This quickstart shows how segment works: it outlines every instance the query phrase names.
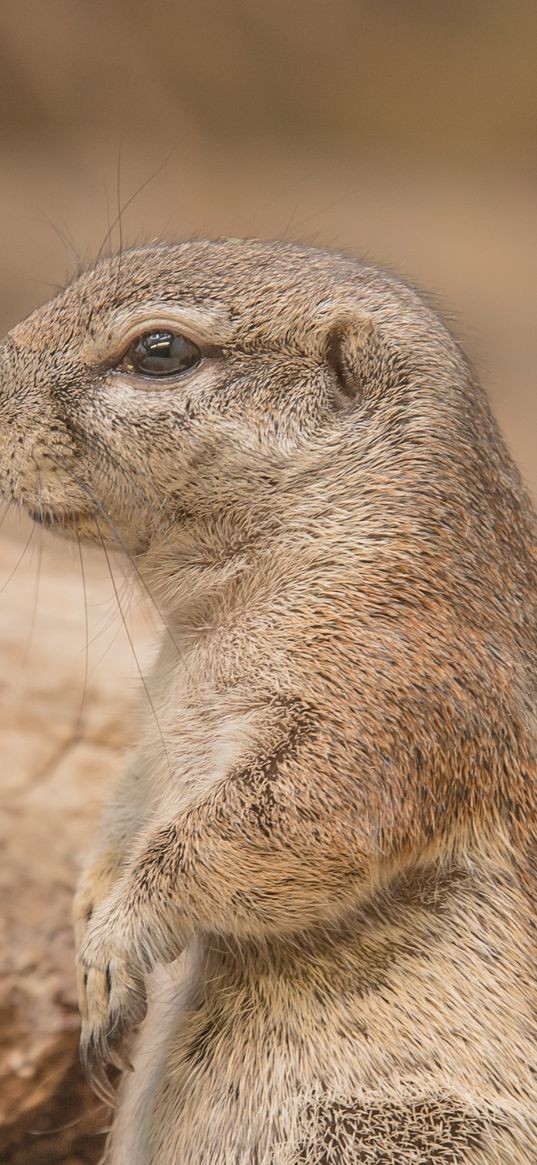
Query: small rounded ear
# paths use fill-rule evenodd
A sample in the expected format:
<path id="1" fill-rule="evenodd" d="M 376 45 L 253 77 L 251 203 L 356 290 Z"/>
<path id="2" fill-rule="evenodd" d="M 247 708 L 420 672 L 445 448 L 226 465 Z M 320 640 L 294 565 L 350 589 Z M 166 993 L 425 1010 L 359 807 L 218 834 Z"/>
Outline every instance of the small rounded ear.
<path id="1" fill-rule="evenodd" d="M 337 386 L 336 405 L 344 409 L 349 409 L 362 395 L 365 384 L 365 369 L 367 353 L 371 345 L 374 329 L 370 319 L 357 314 L 353 316 L 346 316 L 335 321 L 326 336 L 325 357 L 336 378 Z"/>

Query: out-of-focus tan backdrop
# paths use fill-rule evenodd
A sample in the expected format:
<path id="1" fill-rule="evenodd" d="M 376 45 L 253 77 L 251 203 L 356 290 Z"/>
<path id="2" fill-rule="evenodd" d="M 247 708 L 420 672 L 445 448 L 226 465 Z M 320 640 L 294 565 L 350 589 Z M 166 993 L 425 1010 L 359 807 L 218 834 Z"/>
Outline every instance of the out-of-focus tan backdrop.
<path id="1" fill-rule="evenodd" d="M 12 0 L 0 4 L 0 123 L 2 158 L 0 193 L 0 326 L 3 333 L 105 247 L 159 237 L 172 238 L 197 234 L 296 238 L 343 248 L 394 267 L 437 293 L 489 388 L 505 433 L 532 490 L 537 491 L 535 450 L 537 105 L 537 8 L 533 0 L 277 0 Z M 130 743 L 137 669 L 105 563 L 95 551 L 84 552 L 86 603 L 78 554 L 34 532 L 26 524 L 9 515 L 0 532 L 0 700 L 2 831 L 9 857 L 0 874 L 3 915 L 0 1054 L 0 1155 L 14 1164 L 61 1161 L 74 1165 L 98 1161 L 109 1114 L 82 1084 L 76 1065 L 77 1026 L 68 910 L 76 868 L 94 830 L 99 804 Z M 132 603 L 116 566 L 116 576 L 141 667 L 148 660 L 156 627 L 148 609 Z"/>

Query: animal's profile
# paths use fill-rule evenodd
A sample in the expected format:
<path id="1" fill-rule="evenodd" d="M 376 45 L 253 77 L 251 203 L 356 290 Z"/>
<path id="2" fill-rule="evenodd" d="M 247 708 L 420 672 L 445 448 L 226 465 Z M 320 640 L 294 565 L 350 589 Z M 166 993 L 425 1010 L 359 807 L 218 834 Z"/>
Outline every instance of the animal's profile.
<path id="1" fill-rule="evenodd" d="M 38 520 L 66 533 L 120 547 L 131 557 L 134 576 L 151 594 L 167 626 L 143 699 L 138 750 L 108 808 L 96 851 L 76 900 L 83 1055 L 102 1088 L 107 1063 L 125 1066 L 107 1159 L 113 1165 L 530 1165 L 537 1161 L 535 958 L 535 895 L 537 593 L 535 515 L 478 385 L 459 347 L 434 311 L 404 282 L 349 257 L 288 244 L 224 240 L 143 247 L 101 262 L 11 332 L 1 347 L 0 481 L 3 491 Z"/>

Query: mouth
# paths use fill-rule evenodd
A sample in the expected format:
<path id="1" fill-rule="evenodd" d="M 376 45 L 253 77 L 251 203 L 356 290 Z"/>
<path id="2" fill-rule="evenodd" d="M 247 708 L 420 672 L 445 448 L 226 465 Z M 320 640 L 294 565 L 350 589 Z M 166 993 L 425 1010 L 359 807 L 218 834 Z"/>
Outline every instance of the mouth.
<path id="1" fill-rule="evenodd" d="M 91 516 L 81 511 L 53 512 L 46 509 L 35 510 L 27 509 L 28 515 L 36 525 L 51 532 L 54 536 L 71 541 L 75 539 L 90 544 L 101 544 L 110 542 L 105 533 L 92 522 Z"/>
<path id="2" fill-rule="evenodd" d="M 49 529 L 61 530 L 64 526 L 69 528 L 77 525 L 85 516 L 81 512 L 75 511 L 67 512 L 58 514 L 46 509 L 34 510 L 28 508 L 27 512 L 29 516 L 34 522 L 42 527 Z"/>
<path id="3" fill-rule="evenodd" d="M 44 506 L 37 509 L 24 506 L 25 511 L 36 525 L 51 532 L 55 537 L 109 548 L 115 551 L 122 551 L 129 556 L 141 554 L 148 550 L 149 540 L 141 531 L 134 537 L 131 530 L 105 521 L 101 522 L 98 517 L 87 511 L 56 511 Z"/>
<path id="4" fill-rule="evenodd" d="M 128 537 L 128 548 L 116 532 L 103 525 L 89 513 L 82 511 L 76 511 L 54 512 L 45 508 L 38 510 L 28 508 L 25 513 L 39 526 L 52 532 L 54 536 L 71 540 L 76 539 L 80 542 L 108 547 L 114 550 L 122 549 L 128 553 L 140 553 L 147 548 L 147 542 L 141 538 L 137 538 L 135 546 Z"/>

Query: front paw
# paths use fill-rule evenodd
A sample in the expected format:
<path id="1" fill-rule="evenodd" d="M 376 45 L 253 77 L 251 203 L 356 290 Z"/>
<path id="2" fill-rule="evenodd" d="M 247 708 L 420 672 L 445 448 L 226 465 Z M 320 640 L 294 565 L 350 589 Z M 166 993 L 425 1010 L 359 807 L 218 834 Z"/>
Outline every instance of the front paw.
<path id="1" fill-rule="evenodd" d="M 122 1070 L 131 1068 L 123 1047 L 128 1034 L 139 1025 L 146 1013 L 146 993 L 143 969 L 129 945 L 119 937 L 121 931 L 114 917 L 106 918 L 99 911 L 88 928 L 77 962 L 77 969 L 82 1027 L 80 1046 L 82 1060 L 93 1085 L 110 1101 L 110 1090 L 106 1074 L 106 1066 L 111 1065 Z"/>
<path id="2" fill-rule="evenodd" d="M 86 869 L 77 888 L 73 903 L 72 916 L 75 935 L 75 947 L 77 954 L 81 949 L 88 925 L 99 907 L 109 895 L 118 877 L 119 869 L 119 859 L 117 854 L 107 852 L 93 861 L 91 865 Z"/>

